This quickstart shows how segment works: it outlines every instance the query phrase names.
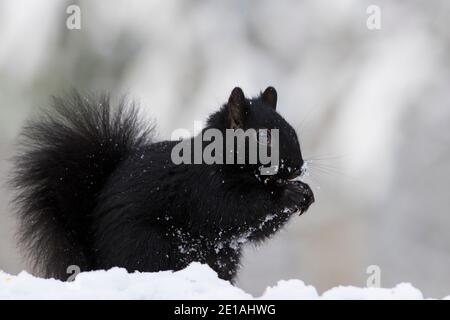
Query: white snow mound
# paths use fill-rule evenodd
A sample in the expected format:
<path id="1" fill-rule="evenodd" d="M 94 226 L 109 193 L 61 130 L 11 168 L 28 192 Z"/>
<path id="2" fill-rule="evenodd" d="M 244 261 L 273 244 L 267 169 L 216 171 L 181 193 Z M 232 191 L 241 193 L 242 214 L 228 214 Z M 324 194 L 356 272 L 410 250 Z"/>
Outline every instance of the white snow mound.
<path id="1" fill-rule="evenodd" d="M 52 279 L 41 279 L 24 272 L 16 276 L 9 275 L 0 271 L 0 299 L 141 299 L 254 299 L 254 297 L 226 281 L 219 279 L 214 271 L 206 265 L 193 263 L 185 269 L 177 272 L 167 271 L 152 273 L 128 273 L 124 269 L 116 268 L 106 271 L 93 271 L 79 274 L 73 282 L 64 282 Z M 374 288 L 336 287 L 320 295 L 314 287 L 306 285 L 301 280 L 290 280 L 286 281 L 279 281 L 277 285 L 267 288 L 264 293 L 259 299 L 424 299 L 420 291 L 409 284 L 400 284 L 392 289 Z"/>

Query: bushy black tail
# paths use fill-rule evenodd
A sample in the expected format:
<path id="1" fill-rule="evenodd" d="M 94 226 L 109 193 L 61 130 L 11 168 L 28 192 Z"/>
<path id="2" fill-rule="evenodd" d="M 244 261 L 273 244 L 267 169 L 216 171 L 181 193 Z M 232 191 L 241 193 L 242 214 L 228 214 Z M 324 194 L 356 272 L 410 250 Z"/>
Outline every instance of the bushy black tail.
<path id="1" fill-rule="evenodd" d="M 28 251 L 35 267 L 42 276 L 67 279 L 67 268 L 72 265 L 79 266 L 83 270 L 90 270 L 93 262 L 91 227 L 91 214 L 96 204 L 96 197 L 110 175 L 132 150 L 140 147 L 148 142 L 151 127 L 141 127 L 135 107 L 122 102 L 114 112 L 110 109 L 110 98 L 105 95 L 84 97 L 76 92 L 62 98 L 53 98 L 53 106 L 40 118 L 28 123 L 22 135 L 21 150 L 16 159 L 13 184 L 18 191 L 17 202 L 21 225 L 20 240 Z"/>

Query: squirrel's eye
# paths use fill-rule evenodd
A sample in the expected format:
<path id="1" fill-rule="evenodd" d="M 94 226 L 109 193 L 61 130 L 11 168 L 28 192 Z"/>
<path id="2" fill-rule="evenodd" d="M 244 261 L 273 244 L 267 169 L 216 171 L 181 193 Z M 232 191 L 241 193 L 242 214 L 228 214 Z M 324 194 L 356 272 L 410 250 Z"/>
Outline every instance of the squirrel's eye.
<path id="1" fill-rule="evenodd" d="M 269 129 L 262 129 L 258 130 L 258 143 L 265 145 L 270 145 L 271 143 L 271 133 Z"/>

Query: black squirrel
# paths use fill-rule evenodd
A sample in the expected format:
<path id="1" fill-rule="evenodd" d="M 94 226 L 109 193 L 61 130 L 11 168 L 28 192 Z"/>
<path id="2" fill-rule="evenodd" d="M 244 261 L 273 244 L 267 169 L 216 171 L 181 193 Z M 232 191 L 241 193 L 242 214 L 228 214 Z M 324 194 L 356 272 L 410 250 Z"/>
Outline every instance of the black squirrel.
<path id="1" fill-rule="evenodd" d="M 277 93 L 271 86 L 257 97 L 248 100 L 240 88 L 234 88 L 226 104 L 208 118 L 205 129 L 214 128 L 224 132 L 228 129 L 278 129 L 280 165 L 275 175 L 263 175 L 256 164 L 174 164 L 171 160 L 171 152 L 177 141 L 153 142 L 153 125 L 142 124 L 137 109 L 123 100 L 116 109 L 111 108 L 109 95 L 82 95 L 76 91 L 63 97 L 54 97 L 52 106 L 43 116 L 29 122 L 24 129 L 21 142 L 21 150 L 16 158 L 13 184 L 18 191 L 16 202 L 21 225 L 20 238 L 42 276 L 66 280 L 68 267 L 75 265 L 84 271 L 122 267 L 130 271 L 154 272 L 164 270 L 180 270 L 193 261 L 206 263 L 216 271 L 221 278 L 233 281 L 237 272 L 242 247 L 246 241 L 260 241 L 275 233 L 296 212 L 304 213 L 315 200 L 309 185 L 295 179 L 302 174 L 303 160 L 296 132 L 276 111 Z"/>

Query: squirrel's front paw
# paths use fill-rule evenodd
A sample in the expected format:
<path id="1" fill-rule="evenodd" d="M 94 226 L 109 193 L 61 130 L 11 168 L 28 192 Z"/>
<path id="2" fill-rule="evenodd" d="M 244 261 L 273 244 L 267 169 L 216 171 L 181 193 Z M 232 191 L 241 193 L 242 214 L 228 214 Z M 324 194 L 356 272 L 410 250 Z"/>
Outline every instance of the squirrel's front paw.
<path id="1" fill-rule="evenodd" d="M 283 198 L 282 202 L 285 210 L 291 213 L 299 211 L 300 215 L 305 212 L 306 212 L 310 205 L 315 201 L 313 192 L 310 187 L 306 184 L 300 181 L 289 181 L 285 187 L 283 194 Z"/>

